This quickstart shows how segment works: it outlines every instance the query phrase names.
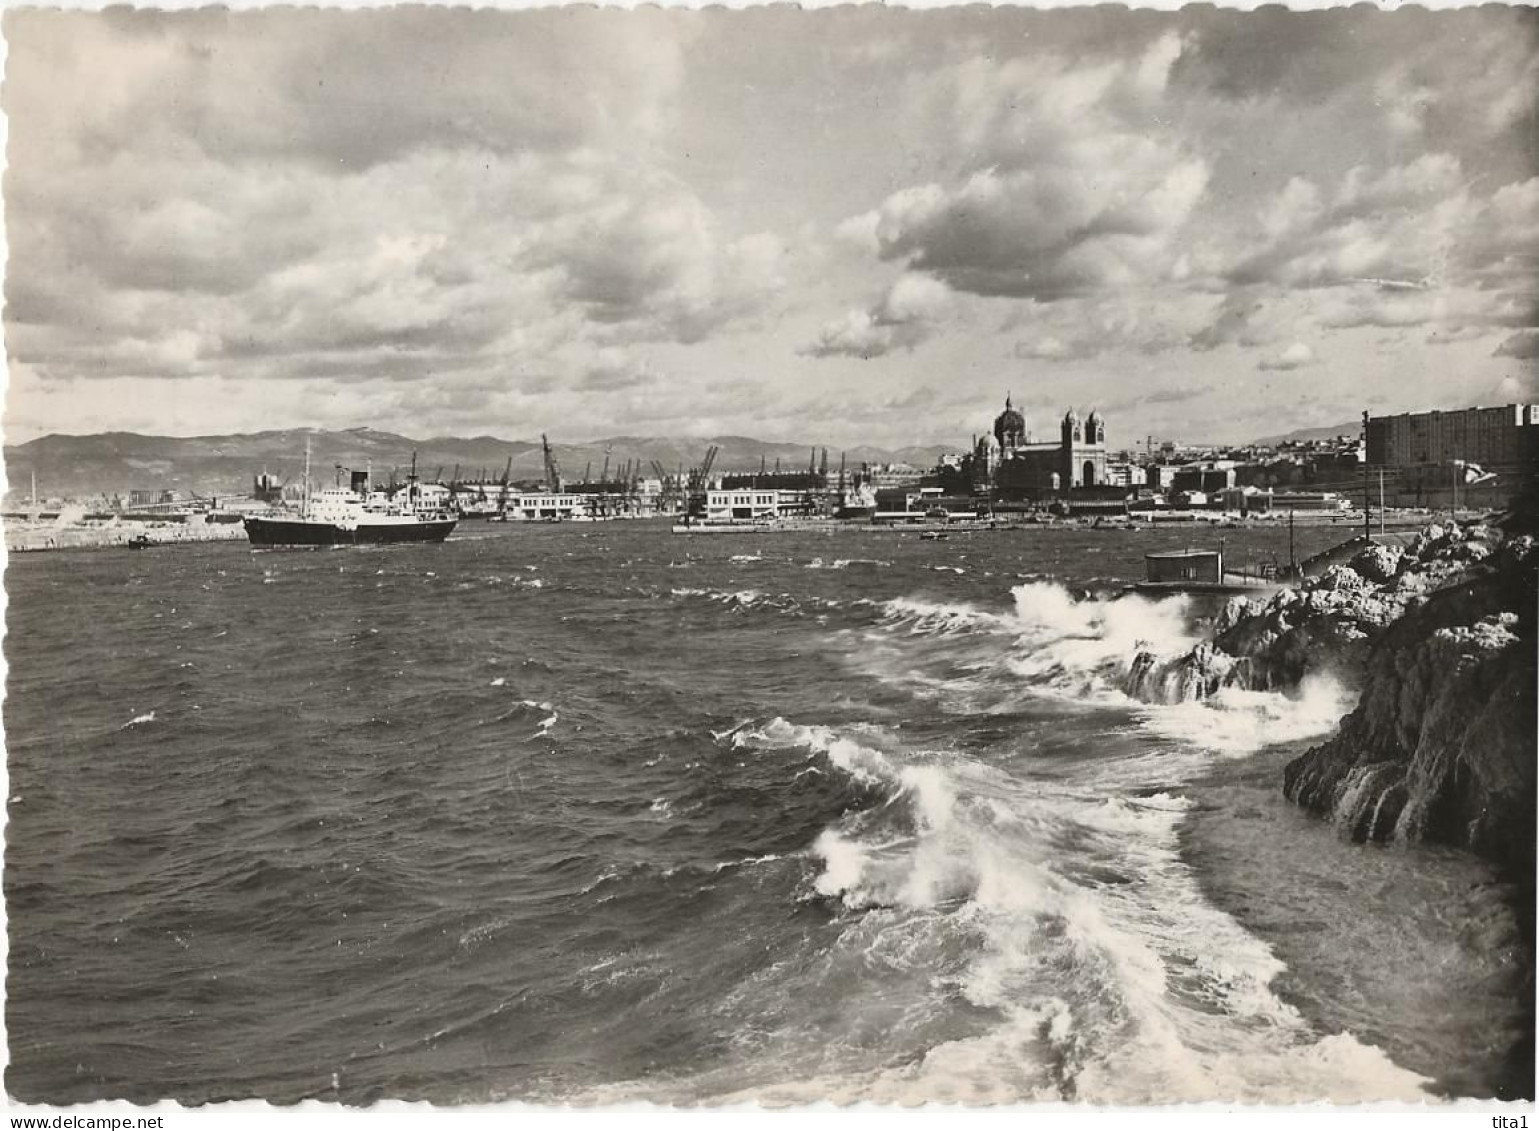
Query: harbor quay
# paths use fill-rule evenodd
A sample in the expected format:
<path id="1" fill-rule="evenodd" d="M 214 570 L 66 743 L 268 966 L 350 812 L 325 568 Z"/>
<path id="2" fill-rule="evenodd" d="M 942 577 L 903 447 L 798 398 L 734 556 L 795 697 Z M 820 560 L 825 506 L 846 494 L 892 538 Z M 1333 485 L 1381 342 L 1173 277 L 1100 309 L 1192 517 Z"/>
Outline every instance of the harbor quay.
<path id="1" fill-rule="evenodd" d="M 127 519 L 116 516 L 95 519 L 66 512 L 55 516 L 5 516 L 0 519 L 4 532 L 4 544 L 7 553 L 27 553 L 57 550 L 136 548 L 200 544 L 223 541 L 245 542 L 246 534 L 239 522 L 205 521 L 213 516 L 189 515 L 183 522 L 166 519 Z"/>

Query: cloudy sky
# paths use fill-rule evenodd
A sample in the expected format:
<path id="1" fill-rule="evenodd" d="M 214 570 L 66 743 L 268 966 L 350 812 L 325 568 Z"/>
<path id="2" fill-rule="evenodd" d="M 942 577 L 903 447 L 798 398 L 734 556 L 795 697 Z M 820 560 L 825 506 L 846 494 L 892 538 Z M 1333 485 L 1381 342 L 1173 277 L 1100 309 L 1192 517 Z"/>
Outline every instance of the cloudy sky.
<path id="1" fill-rule="evenodd" d="M 305 425 L 584 440 L 613 434 L 742 435 L 833 444 L 955 442 L 985 428 L 1008 389 L 1040 433 L 1070 404 L 1106 414 L 1110 441 L 1242 439 L 1381 412 L 1533 399 L 1539 342 L 1539 22 L 1532 11 L 1256 13 L 972 10 L 334 11 L 6 13 L 7 439 L 117 429 L 187 435 Z"/>

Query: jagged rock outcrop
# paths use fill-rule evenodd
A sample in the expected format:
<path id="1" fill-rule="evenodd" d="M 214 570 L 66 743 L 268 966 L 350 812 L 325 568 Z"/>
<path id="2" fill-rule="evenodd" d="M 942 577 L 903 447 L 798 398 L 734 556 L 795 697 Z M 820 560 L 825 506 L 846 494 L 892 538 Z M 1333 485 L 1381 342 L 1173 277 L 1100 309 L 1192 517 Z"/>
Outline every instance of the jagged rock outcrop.
<path id="1" fill-rule="evenodd" d="M 1343 720 L 1336 734 L 1286 766 L 1283 789 L 1291 801 L 1335 818 L 1355 839 L 1436 841 L 1470 848 L 1520 874 L 1532 875 L 1535 838 L 1536 678 L 1535 592 L 1539 582 L 1539 548 L 1532 537 L 1520 537 L 1495 548 L 1488 539 L 1437 560 L 1458 563 L 1441 588 L 1410 602 L 1406 613 L 1375 638 L 1365 664 L 1359 706 Z"/>
<path id="2" fill-rule="evenodd" d="M 1264 603 L 1236 597 L 1218 615 L 1213 639 L 1174 659 L 1145 651 L 1134 658 L 1123 685 L 1128 694 L 1148 702 L 1172 702 L 1207 697 L 1226 685 L 1261 690 L 1286 690 L 1296 686 L 1309 671 L 1329 670 L 1350 683 L 1358 683 L 1373 641 L 1408 610 L 1488 558 L 1503 544 L 1499 531 L 1477 524 L 1464 529 L 1451 524 L 1431 526 L 1405 548 L 1370 545 L 1345 564 L 1335 565 L 1299 587 L 1283 590 Z"/>

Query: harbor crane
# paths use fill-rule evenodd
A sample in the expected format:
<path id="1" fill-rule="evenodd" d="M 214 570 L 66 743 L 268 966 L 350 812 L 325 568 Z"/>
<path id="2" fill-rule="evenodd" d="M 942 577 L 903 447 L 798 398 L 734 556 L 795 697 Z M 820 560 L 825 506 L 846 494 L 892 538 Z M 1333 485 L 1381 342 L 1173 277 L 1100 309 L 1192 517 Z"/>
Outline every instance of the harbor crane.
<path id="1" fill-rule="evenodd" d="M 505 520 L 508 497 L 508 488 L 511 472 L 512 456 L 510 455 L 501 479 L 497 514 L 500 520 Z"/>
<path id="2" fill-rule="evenodd" d="M 706 494 L 709 488 L 710 475 L 719 451 L 719 446 L 713 444 L 708 449 L 700 466 L 690 472 L 690 482 L 686 499 L 686 508 L 689 514 L 703 514 L 705 510 Z"/>
<path id="3" fill-rule="evenodd" d="M 547 489 L 552 493 L 559 493 L 562 489 L 561 475 L 558 462 L 546 435 L 541 433 L 544 466 Z"/>
<path id="4" fill-rule="evenodd" d="M 680 485 L 678 479 L 670 476 L 658 459 L 652 459 L 651 465 L 661 485 L 661 493 L 659 499 L 659 507 L 666 511 L 674 506 Z"/>

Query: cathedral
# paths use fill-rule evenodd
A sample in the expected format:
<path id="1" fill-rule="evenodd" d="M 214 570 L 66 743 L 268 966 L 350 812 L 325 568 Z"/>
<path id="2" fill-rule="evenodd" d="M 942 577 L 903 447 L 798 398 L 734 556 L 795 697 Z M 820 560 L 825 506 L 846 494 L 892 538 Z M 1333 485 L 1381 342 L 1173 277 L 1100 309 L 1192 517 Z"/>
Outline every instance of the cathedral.
<path id="1" fill-rule="evenodd" d="M 1012 405 L 1011 397 L 1007 395 L 1004 411 L 995 418 L 993 434 L 977 438 L 967 463 L 974 494 L 988 494 L 997 499 L 1033 500 L 1065 494 L 1076 489 L 1107 486 L 1107 456 L 1104 421 L 1096 410 L 1083 421 L 1071 407 L 1060 423 L 1058 440 L 1033 442 L 1023 414 Z"/>

